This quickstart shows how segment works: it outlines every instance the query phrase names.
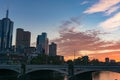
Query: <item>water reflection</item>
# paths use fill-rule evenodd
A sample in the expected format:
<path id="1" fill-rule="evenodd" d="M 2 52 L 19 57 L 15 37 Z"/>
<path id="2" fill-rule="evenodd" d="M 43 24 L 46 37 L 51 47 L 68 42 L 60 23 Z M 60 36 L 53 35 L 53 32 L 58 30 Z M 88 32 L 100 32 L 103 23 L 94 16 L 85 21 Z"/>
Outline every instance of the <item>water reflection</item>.
<path id="1" fill-rule="evenodd" d="M 107 71 L 101 71 L 99 72 L 93 72 L 93 75 L 92 73 L 93 80 L 120 80 L 120 73 L 113 72 Z"/>
<path id="2" fill-rule="evenodd" d="M 27 80 L 64 80 L 64 74 L 61 74 L 61 73 L 49 70 L 43 71 L 45 70 L 41 70 L 39 71 L 35 71 L 27 74 L 26 79 Z"/>
<path id="3" fill-rule="evenodd" d="M 87 73 L 77 75 L 75 78 L 75 80 L 91 80 L 90 77 L 91 73 L 92 75 L 92 80 L 120 80 L 120 73 L 113 72 L 107 71 L 101 71 L 97 72 Z M 43 71 L 45 72 L 41 71 L 43 72 L 40 71 L 38 72 L 36 72 L 28 74 L 26 79 L 24 80 L 67 80 L 67 76 L 64 75 L 56 72 L 45 71 L 47 72 Z M 15 76 L 11 75 L 7 76 L 9 75 L 2 76 L 4 75 L 0 75 L 0 80 L 20 80 L 18 79 L 16 79 Z M 21 80 L 23 80 L 23 79 L 19 79 Z"/>

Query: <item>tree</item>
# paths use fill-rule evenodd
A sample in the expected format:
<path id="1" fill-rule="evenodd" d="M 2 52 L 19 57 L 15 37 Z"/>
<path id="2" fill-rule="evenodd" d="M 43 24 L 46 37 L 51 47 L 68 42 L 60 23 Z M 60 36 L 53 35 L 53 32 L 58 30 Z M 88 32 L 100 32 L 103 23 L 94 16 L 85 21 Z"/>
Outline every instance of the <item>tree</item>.
<path id="1" fill-rule="evenodd" d="M 94 59 L 90 61 L 90 64 L 93 65 L 98 65 L 100 63 L 98 59 Z"/>

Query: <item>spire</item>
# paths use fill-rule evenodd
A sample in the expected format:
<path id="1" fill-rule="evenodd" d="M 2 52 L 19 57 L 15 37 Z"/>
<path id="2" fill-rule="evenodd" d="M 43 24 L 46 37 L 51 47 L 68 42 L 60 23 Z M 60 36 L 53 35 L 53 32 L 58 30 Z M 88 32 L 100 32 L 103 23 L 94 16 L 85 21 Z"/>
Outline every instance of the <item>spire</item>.
<path id="1" fill-rule="evenodd" d="M 6 14 L 6 18 L 8 18 L 9 12 L 9 10 L 7 8 Z"/>

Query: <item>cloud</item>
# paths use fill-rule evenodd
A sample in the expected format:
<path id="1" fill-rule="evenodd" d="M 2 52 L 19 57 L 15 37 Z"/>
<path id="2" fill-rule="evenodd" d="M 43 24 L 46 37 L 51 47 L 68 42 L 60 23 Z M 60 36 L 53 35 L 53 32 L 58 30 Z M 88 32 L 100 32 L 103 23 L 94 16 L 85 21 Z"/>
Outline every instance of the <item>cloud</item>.
<path id="1" fill-rule="evenodd" d="M 87 55 L 91 54 L 95 54 L 108 53 L 114 51 L 120 51 L 120 43 L 115 43 L 111 41 L 112 42 L 108 42 L 102 41 L 99 37 L 100 34 L 101 36 L 101 33 L 97 33 L 93 31 L 93 33 L 88 33 L 87 31 L 83 32 L 72 32 L 68 30 L 67 32 L 63 31 L 64 32 L 60 34 L 60 38 L 52 40 L 57 43 L 58 47 L 58 53 L 65 56 L 67 59 L 68 57 L 66 56 L 72 56 L 70 57 L 74 58 L 72 57 L 75 49 L 76 53 L 76 56 Z"/>
<path id="2" fill-rule="evenodd" d="M 67 31 L 66 33 L 62 33 L 60 36 L 60 38 L 54 40 L 59 46 L 60 50 L 62 50 L 62 52 L 69 52 L 69 53 L 75 50 L 80 51 L 89 51 L 87 52 L 93 51 L 100 52 L 102 50 L 114 50 L 119 49 L 120 46 L 112 42 L 106 42 L 101 40 L 98 36 L 99 35 L 102 33 L 95 33 L 97 32 L 89 33 L 87 31 L 83 32 L 69 32 Z"/>
<path id="3" fill-rule="evenodd" d="M 81 31 L 77 31 L 75 30 L 77 27 L 78 24 L 79 26 L 81 25 L 73 22 L 75 21 L 72 21 L 71 19 L 67 21 L 64 21 L 60 26 L 60 32 L 59 30 L 60 37 L 56 39 L 52 40 L 52 41 L 57 43 L 58 47 L 58 54 L 63 55 L 64 55 L 66 59 L 73 58 L 74 50 L 77 57 L 80 56 L 84 55 L 97 54 L 99 54 L 97 55 L 107 53 L 111 52 L 120 51 L 120 42 L 118 41 L 119 42 L 111 41 L 104 41 L 98 36 L 103 35 L 107 34 L 105 33 L 104 33 L 98 30 L 93 30 Z"/>
<path id="4" fill-rule="evenodd" d="M 120 7 L 119 6 L 115 6 L 111 8 L 104 13 L 107 15 L 107 16 L 118 10 Z"/>
<path id="5" fill-rule="evenodd" d="M 112 12 L 116 10 L 111 9 L 112 7 L 118 5 L 116 4 L 120 3 L 120 0 L 99 0 L 99 2 L 93 5 L 83 12 L 89 14 L 100 12 L 105 12 L 107 11 Z"/>
<path id="6" fill-rule="evenodd" d="M 78 17 L 73 17 L 68 20 L 62 22 L 62 25 L 61 23 L 59 33 L 64 33 L 64 31 L 67 32 L 67 31 L 70 32 L 77 31 L 76 27 L 77 29 L 77 26 L 81 25 L 80 21 L 81 23 L 80 19 L 81 21 L 81 16 L 76 16 Z"/>
<path id="7" fill-rule="evenodd" d="M 84 5 L 90 3 L 87 1 L 82 1 L 84 2 L 80 3 L 80 5 Z"/>
<path id="8" fill-rule="evenodd" d="M 86 47 L 91 44 L 92 41 L 92 44 L 95 40 L 95 42 L 99 40 L 96 38 L 94 38 L 88 34 L 87 34 L 84 32 L 78 32 L 80 33 L 76 32 L 72 32 L 68 30 L 67 32 L 63 31 L 64 32 L 60 34 L 60 38 L 54 40 L 52 40 L 58 44 L 59 51 L 57 51 L 61 54 L 66 55 L 72 55 L 73 51 L 75 50 L 79 51 L 80 50 L 90 50 L 90 47 Z"/>
<path id="9" fill-rule="evenodd" d="M 98 0 L 100 1 L 94 4 L 86 10 L 85 9 L 84 13 L 91 14 L 99 12 L 104 12 L 106 17 L 107 16 L 108 16 L 115 12 L 120 8 L 120 3 L 119 5 L 120 1 L 120 0 Z M 120 26 L 120 12 L 117 12 L 115 15 L 110 18 L 109 18 L 106 20 L 98 24 L 98 26 L 104 27 L 102 28 L 108 31 L 112 31 L 118 29 Z"/>
<path id="10" fill-rule="evenodd" d="M 111 57 L 113 59 L 118 59 L 117 55 L 120 53 L 120 42 L 110 41 L 104 41 L 98 36 L 103 35 L 105 35 L 105 33 L 103 33 L 97 30 L 89 30 L 85 31 L 77 30 L 78 26 L 80 26 L 81 25 L 80 18 L 76 17 L 74 17 L 70 19 L 66 21 L 65 21 L 60 25 L 60 29 L 59 31 L 60 37 L 56 39 L 52 40 L 58 44 L 58 54 L 64 55 L 67 59 L 69 58 L 73 58 L 74 51 L 75 51 L 76 56 L 89 55 L 103 60 L 103 58 L 107 57 Z M 86 10 L 85 9 L 84 13 L 89 14 L 97 13 L 100 12 L 104 12 L 106 16 L 108 16 L 117 11 L 120 7 L 119 2 L 120 4 L 120 0 L 98 0 L 100 1 L 94 4 Z M 109 30 L 117 28 L 120 26 L 120 12 L 119 12 L 110 18 L 100 23 L 99 26 L 103 27 L 105 29 Z M 84 2 L 80 4 L 82 5 L 86 4 L 89 2 L 85 1 Z"/>
<path id="11" fill-rule="evenodd" d="M 73 17 L 70 19 L 72 23 L 73 22 L 77 24 L 80 25 L 80 22 L 81 16 L 76 16 L 78 17 Z"/>
<path id="12" fill-rule="evenodd" d="M 107 30 L 111 30 L 117 28 L 119 28 L 120 26 L 120 12 L 116 14 L 112 17 L 103 22 L 102 22 L 98 25 L 100 26 Z"/>

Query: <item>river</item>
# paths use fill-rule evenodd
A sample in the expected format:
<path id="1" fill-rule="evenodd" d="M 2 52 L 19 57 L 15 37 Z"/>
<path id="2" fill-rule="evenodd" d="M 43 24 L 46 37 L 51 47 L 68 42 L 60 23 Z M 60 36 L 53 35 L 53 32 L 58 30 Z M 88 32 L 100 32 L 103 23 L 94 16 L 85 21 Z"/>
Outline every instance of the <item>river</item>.
<path id="1" fill-rule="evenodd" d="M 99 72 L 95 72 L 92 74 L 93 80 L 120 80 L 120 73 L 113 72 L 107 71 L 103 71 Z"/>
<path id="2" fill-rule="evenodd" d="M 81 78 L 76 78 L 73 80 L 89 80 L 93 79 L 91 80 L 120 80 L 120 73 L 107 71 L 101 71 L 99 72 L 93 72 L 82 74 L 80 74 L 78 75 L 83 77 Z M 48 79 L 44 78 L 46 79 L 39 79 L 40 80 L 67 80 L 67 77 L 63 79 L 62 76 L 61 78 L 59 73 L 57 73 L 57 75 L 58 77 L 55 78 L 57 79 L 49 77 Z M 90 74 L 92 77 L 91 79 L 90 78 Z M 45 77 L 47 77 L 46 75 Z M 42 73 L 43 75 L 43 72 Z M 48 75 L 48 72 L 47 73 Z M 51 74 L 51 73 L 50 72 L 50 74 Z M 55 75 L 56 73 L 54 74 Z M 54 76 L 54 77 L 55 77 L 55 76 Z M 38 80 L 38 79 L 37 79 L 37 80 Z"/>
<path id="3" fill-rule="evenodd" d="M 77 75 L 80 76 L 82 75 L 82 77 L 80 77 L 76 79 L 76 78 L 72 80 L 119 80 L 120 80 L 120 73 L 113 72 L 107 71 L 102 71 L 98 72 L 92 72 L 92 78 L 90 79 L 90 78 L 87 73 L 86 75 L 85 73 L 84 78 L 82 74 Z M 67 80 L 66 78 L 65 80 Z M 90 74 L 91 74 L 91 73 L 90 72 Z"/>
<path id="4" fill-rule="evenodd" d="M 116 80 L 120 80 L 120 73 L 113 72 L 107 71 L 101 71 L 99 72 L 92 72 L 92 74 L 90 73 L 83 74 L 79 74 L 78 76 L 82 76 L 82 78 L 80 77 L 75 78 L 74 80 Z M 42 71 L 42 74 L 38 74 L 36 73 L 35 75 L 31 74 L 30 76 L 27 76 L 27 79 L 24 79 L 25 80 L 67 80 L 67 77 L 65 77 L 65 78 L 60 75 L 57 73 L 57 77 L 56 75 L 55 77 L 56 73 L 54 73 L 54 77 L 51 73 L 52 72 L 48 73 L 47 71 L 47 75 L 45 72 L 45 75 Z M 23 80 L 23 79 L 17 79 L 9 77 L 5 76 L 7 77 L 1 75 L 0 76 L 1 76 L 0 79 L 1 80 Z M 90 79 L 90 78 L 89 74 L 90 75 L 93 77 Z"/>

